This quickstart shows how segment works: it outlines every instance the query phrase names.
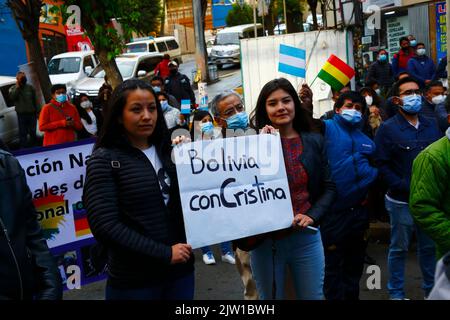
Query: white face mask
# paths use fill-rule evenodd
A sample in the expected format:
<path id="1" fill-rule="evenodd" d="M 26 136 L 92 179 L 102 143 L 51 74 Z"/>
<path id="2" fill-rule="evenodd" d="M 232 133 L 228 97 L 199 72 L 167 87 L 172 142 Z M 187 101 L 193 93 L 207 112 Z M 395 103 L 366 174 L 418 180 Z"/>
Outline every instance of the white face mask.
<path id="1" fill-rule="evenodd" d="M 92 104 L 91 101 L 87 100 L 82 102 L 81 101 L 80 105 L 83 109 L 92 108 Z"/>
<path id="2" fill-rule="evenodd" d="M 368 106 L 372 106 L 373 101 L 373 97 L 371 96 L 365 96 L 365 99 Z"/>
<path id="3" fill-rule="evenodd" d="M 422 56 L 425 55 L 426 51 L 426 49 L 422 48 L 421 49 L 417 49 L 417 54 L 418 56 Z"/>
<path id="4" fill-rule="evenodd" d="M 439 95 L 432 98 L 432 103 L 436 105 L 439 104 L 443 103 L 446 99 L 447 98 L 443 95 Z"/>
<path id="5" fill-rule="evenodd" d="M 376 95 L 379 95 L 381 94 L 381 89 L 377 88 L 379 89 L 377 89 L 374 91 L 378 94 Z"/>

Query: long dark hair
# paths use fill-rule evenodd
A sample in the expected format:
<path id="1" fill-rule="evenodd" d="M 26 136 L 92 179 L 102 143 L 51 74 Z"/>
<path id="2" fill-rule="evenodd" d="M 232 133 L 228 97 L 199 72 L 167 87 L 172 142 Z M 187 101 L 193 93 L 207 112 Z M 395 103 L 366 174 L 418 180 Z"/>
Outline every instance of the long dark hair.
<path id="1" fill-rule="evenodd" d="M 81 118 L 85 120 L 88 124 L 92 124 L 92 120 L 91 118 L 85 109 L 81 107 L 81 100 L 83 97 L 87 97 L 89 100 L 89 98 L 86 94 L 82 93 L 76 98 L 75 105 Z"/>
<path id="2" fill-rule="evenodd" d="M 192 141 L 194 141 L 195 133 L 195 123 L 196 121 L 200 121 L 207 116 L 210 116 L 212 121 L 213 117 L 212 116 L 208 111 L 202 110 L 195 110 L 193 114 L 192 126 L 191 127 L 190 133 Z"/>
<path id="3" fill-rule="evenodd" d="M 152 134 L 149 138 L 149 144 L 154 145 L 162 162 L 166 164 L 170 162 L 170 154 L 171 150 L 170 135 L 163 114 L 160 104 L 155 93 L 150 85 L 142 80 L 131 79 L 124 82 L 114 89 L 110 100 L 108 106 L 103 125 L 94 149 L 101 147 L 109 148 L 120 147 L 124 145 L 130 145 L 125 133 L 125 129 L 121 121 L 124 109 L 130 92 L 140 89 L 149 91 L 155 98 L 157 109 L 157 118 L 156 125 Z"/>
<path id="4" fill-rule="evenodd" d="M 300 100 L 295 89 L 287 79 L 283 78 L 279 78 L 270 81 L 264 85 L 259 95 L 257 102 L 256 107 L 252 112 L 250 117 L 251 119 L 251 127 L 257 131 L 261 129 L 266 125 L 270 125 L 272 124 L 268 116 L 266 108 L 266 102 L 269 96 L 275 91 L 280 89 L 288 93 L 293 99 L 295 107 L 295 115 L 293 121 L 293 128 L 297 133 L 304 132 L 308 132 L 312 131 L 312 121 L 311 116 L 306 109 L 302 107 Z"/>

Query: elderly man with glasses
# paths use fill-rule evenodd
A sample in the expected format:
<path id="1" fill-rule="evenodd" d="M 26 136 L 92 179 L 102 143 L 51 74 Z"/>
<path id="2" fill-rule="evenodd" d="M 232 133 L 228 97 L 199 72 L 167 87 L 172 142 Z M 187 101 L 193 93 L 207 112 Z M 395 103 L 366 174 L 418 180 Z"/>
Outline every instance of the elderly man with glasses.
<path id="1" fill-rule="evenodd" d="M 424 293 L 427 297 L 434 285 L 435 257 L 435 246 L 433 242 L 414 222 L 409 209 L 409 199 L 413 160 L 424 149 L 442 136 L 435 118 L 425 118 L 421 113 L 422 105 L 422 98 L 418 83 L 414 78 L 406 77 L 395 83 L 393 89 L 393 103 L 398 106 L 397 114 L 382 124 L 378 130 L 375 138 L 376 150 L 375 160 L 383 179 L 388 187 L 388 191 L 385 197 L 385 205 L 390 216 L 391 230 L 391 241 L 389 249 L 388 260 L 389 277 L 388 288 L 391 299 L 398 300 L 405 300 L 404 279 L 405 262 L 413 232 L 416 232 L 418 251 L 418 256 L 422 272 Z"/>
<path id="2" fill-rule="evenodd" d="M 214 97 L 211 103 L 211 110 L 214 116 L 216 122 L 223 130 L 223 136 L 226 137 L 230 135 L 230 132 L 234 134 L 234 130 L 247 130 L 249 126 L 249 119 L 248 115 L 245 111 L 245 107 L 241 98 L 236 92 L 232 91 L 226 91 Z"/>

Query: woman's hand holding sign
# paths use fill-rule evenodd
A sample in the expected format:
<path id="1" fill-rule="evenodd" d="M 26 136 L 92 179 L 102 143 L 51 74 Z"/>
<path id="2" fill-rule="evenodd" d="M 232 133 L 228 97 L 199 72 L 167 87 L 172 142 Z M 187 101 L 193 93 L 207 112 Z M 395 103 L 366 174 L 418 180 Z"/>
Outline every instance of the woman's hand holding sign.
<path id="1" fill-rule="evenodd" d="M 295 229 L 305 228 L 314 224 L 314 220 L 308 216 L 303 214 L 297 214 L 295 216 L 292 224 Z"/>
<path id="2" fill-rule="evenodd" d="M 267 125 L 261 129 L 260 132 L 262 134 L 274 134 L 274 135 L 278 134 L 278 130 L 273 127 L 269 125 Z"/>
<path id="3" fill-rule="evenodd" d="M 172 140 L 172 146 L 176 146 L 182 144 L 182 143 L 186 143 L 191 142 L 191 140 L 190 138 L 186 136 L 181 135 L 179 136 L 178 136 L 173 139 Z"/>
<path id="4" fill-rule="evenodd" d="M 192 252 L 192 247 L 188 244 L 179 243 L 177 244 L 176 244 L 171 247 L 172 251 L 171 264 L 173 264 L 186 263 L 189 259 Z"/>

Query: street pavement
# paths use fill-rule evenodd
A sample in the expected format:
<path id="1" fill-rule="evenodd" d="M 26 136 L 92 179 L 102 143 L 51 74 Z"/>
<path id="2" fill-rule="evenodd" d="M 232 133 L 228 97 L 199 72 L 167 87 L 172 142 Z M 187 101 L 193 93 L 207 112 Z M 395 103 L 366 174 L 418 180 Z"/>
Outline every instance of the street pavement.
<path id="1" fill-rule="evenodd" d="M 220 253 L 219 246 L 211 246 L 216 259 L 216 265 L 205 265 L 202 260 L 201 250 L 195 250 L 196 263 L 195 264 L 195 300 L 243 300 L 243 287 L 239 275 L 235 266 L 222 262 L 220 258 Z M 388 292 L 386 288 L 388 275 L 387 270 L 388 234 L 389 230 L 385 224 L 381 226 L 373 226 L 373 230 L 380 228 L 381 232 L 373 232 L 368 248 L 368 254 L 375 260 L 381 271 L 381 288 L 369 290 L 366 283 L 368 278 L 373 272 L 367 274 L 367 269 L 368 265 L 366 265 L 360 284 L 361 292 L 359 297 L 363 300 L 385 300 L 389 299 Z M 423 292 L 421 289 L 421 274 L 418 262 L 415 253 L 415 246 L 414 243 L 407 258 L 406 267 L 405 287 L 406 297 L 412 300 L 423 300 Z M 78 290 L 66 291 L 64 294 L 64 300 L 100 300 L 104 299 L 104 293 L 105 281 L 84 286 Z"/>

